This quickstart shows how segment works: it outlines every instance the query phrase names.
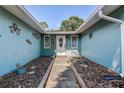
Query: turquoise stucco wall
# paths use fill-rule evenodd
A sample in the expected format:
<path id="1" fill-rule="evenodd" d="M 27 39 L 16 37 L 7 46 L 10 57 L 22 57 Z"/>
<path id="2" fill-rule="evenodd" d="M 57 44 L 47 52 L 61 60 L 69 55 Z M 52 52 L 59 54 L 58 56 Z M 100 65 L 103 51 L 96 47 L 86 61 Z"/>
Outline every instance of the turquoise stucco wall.
<path id="1" fill-rule="evenodd" d="M 4 9 L 0 7 L 0 36 L 1 34 L 0 39 L 0 76 L 5 74 L 15 69 L 16 68 L 15 64 L 17 63 L 21 63 L 19 64 L 23 65 L 32 60 L 40 56 L 41 52 L 40 50 L 41 50 L 41 42 L 40 38 L 39 40 L 33 37 L 32 33 L 36 31 L 35 30 L 28 26 L 28 25 L 21 21 L 10 13 L 8 12 Z M 16 23 L 21 30 L 21 32 L 19 36 L 18 37 L 16 33 L 11 33 L 9 27 L 7 27 L 13 24 L 11 23 Z M 32 43 L 32 44 L 33 45 L 27 44 L 26 39 L 30 39 Z"/>
<path id="2" fill-rule="evenodd" d="M 23 65 L 32 60 L 40 56 L 51 56 L 55 54 L 56 44 L 56 35 L 51 35 L 52 37 L 51 45 L 52 44 L 50 49 L 44 49 L 44 35 L 42 34 L 39 40 L 33 37 L 32 33 L 36 31 L 22 21 L 21 21 L 10 13 L 8 12 L 4 9 L 0 7 L 0 52 L 0 76 L 5 74 L 15 69 L 16 68 L 15 65 L 17 63 L 21 63 L 19 64 Z M 71 35 L 66 35 L 66 51 L 77 51 L 83 56 L 87 57 L 92 60 L 109 68 L 113 68 L 112 65 L 113 65 L 112 60 L 114 55 L 116 51 L 120 45 L 120 30 L 119 25 L 114 23 L 103 20 L 102 20 L 91 27 L 84 33 L 78 35 L 78 48 L 71 48 Z M 122 7 L 119 9 L 110 15 L 112 16 L 123 20 L 124 20 L 124 7 Z M 18 36 L 17 37 L 16 33 L 11 33 L 9 27 L 7 27 L 13 24 L 11 23 L 16 23 L 21 30 L 21 34 Z M 30 39 L 32 43 L 32 45 L 27 44 L 25 40 L 27 39 Z M 89 39 L 89 33 L 93 31 L 93 35 L 91 39 Z M 118 69 L 114 70 L 119 73 L 121 68 L 119 64 Z"/>
<path id="3" fill-rule="evenodd" d="M 45 49 L 44 46 L 44 34 L 42 34 L 41 37 L 41 56 L 53 56 L 55 54 L 56 46 L 56 35 L 51 35 L 51 48 L 49 49 Z M 79 34 L 78 38 L 78 48 L 71 48 L 71 35 L 66 35 L 66 51 L 75 51 L 75 50 L 79 52 L 80 50 L 80 41 L 81 39 Z"/>
<path id="4" fill-rule="evenodd" d="M 114 65 L 113 61 L 112 61 L 118 48 L 119 46 L 120 48 L 121 40 L 120 30 L 120 26 L 121 25 L 117 24 L 103 20 L 100 21 L 88 29 L 87 32 L 82 33 L 81 38 L 81 55 L 86 57 L 92 60 L 109 68 L 113 69 L 113 65 Z M 117 11 L 113 12 L 115 13 L 110 14 L 110 16 L 124 20 L 124 7 L 119 8 Z M 121 72 L 121 62 L 119 62 L 119 64 L 117 68 L 117 69 L 114 70 L 119 73 Z M 89 39 L 89 33 L 92 32 L 93 34 L 91 39 Z"/>

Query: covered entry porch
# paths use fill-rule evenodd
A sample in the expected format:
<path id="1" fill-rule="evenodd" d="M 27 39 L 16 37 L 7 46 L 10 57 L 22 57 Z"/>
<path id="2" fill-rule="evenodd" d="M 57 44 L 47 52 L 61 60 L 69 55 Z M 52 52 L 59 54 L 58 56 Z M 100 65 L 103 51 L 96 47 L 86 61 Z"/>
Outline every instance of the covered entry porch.
<path id="1" fill-rule="evenodd" d="M 79 56 L 80 54 L 80 35 L 78 34 L 55 34 L 57 35 L 53 34 L 45 34 L 41 36 L 41 43 L 42 43 L 41 47 L 42 47 L 41 51 L 41 55 L 44 56 Z"/>

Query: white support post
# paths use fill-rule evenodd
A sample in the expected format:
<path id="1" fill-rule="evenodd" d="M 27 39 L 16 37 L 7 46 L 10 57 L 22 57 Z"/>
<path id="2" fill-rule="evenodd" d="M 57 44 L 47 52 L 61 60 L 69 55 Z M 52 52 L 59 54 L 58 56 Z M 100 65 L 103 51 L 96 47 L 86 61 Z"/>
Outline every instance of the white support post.
<path id="1" fill-rule="evenodd" d="M 124 21 L 121 25 L 121 76 L 124 77 Z"/>

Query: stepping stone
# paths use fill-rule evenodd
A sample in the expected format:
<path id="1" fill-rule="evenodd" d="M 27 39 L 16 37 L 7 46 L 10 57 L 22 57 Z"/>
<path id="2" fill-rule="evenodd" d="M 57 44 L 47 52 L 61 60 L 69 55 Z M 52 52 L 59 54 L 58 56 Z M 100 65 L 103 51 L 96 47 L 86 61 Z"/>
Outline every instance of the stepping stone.
<path id="1" fill-rule="evenodd" d="M 38 67 L 36 66 L 31 66 L 31 69 L 36 69 Z"/>
<path id="2" fill-rule="evenodd" d="M 35 71 L 31 71 L 27 73 L 31 75 L 35 73 Z"/>

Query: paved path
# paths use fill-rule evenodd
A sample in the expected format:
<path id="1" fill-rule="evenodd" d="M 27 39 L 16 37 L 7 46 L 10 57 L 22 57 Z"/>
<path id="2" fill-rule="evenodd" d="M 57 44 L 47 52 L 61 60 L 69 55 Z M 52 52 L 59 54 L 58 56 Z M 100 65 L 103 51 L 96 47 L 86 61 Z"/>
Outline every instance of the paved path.
<path id="1" fill-rule="evenodd" d="M 50 75 L 46 84 L 46 88 L 78 88 L 79 87 L 75 78 L 73 71 L 71 67 L 71 65 L 67 60 L 67 58 L 61 58 L 57 57 L 55 60 L 53 67 L 51 71 Z"/>

